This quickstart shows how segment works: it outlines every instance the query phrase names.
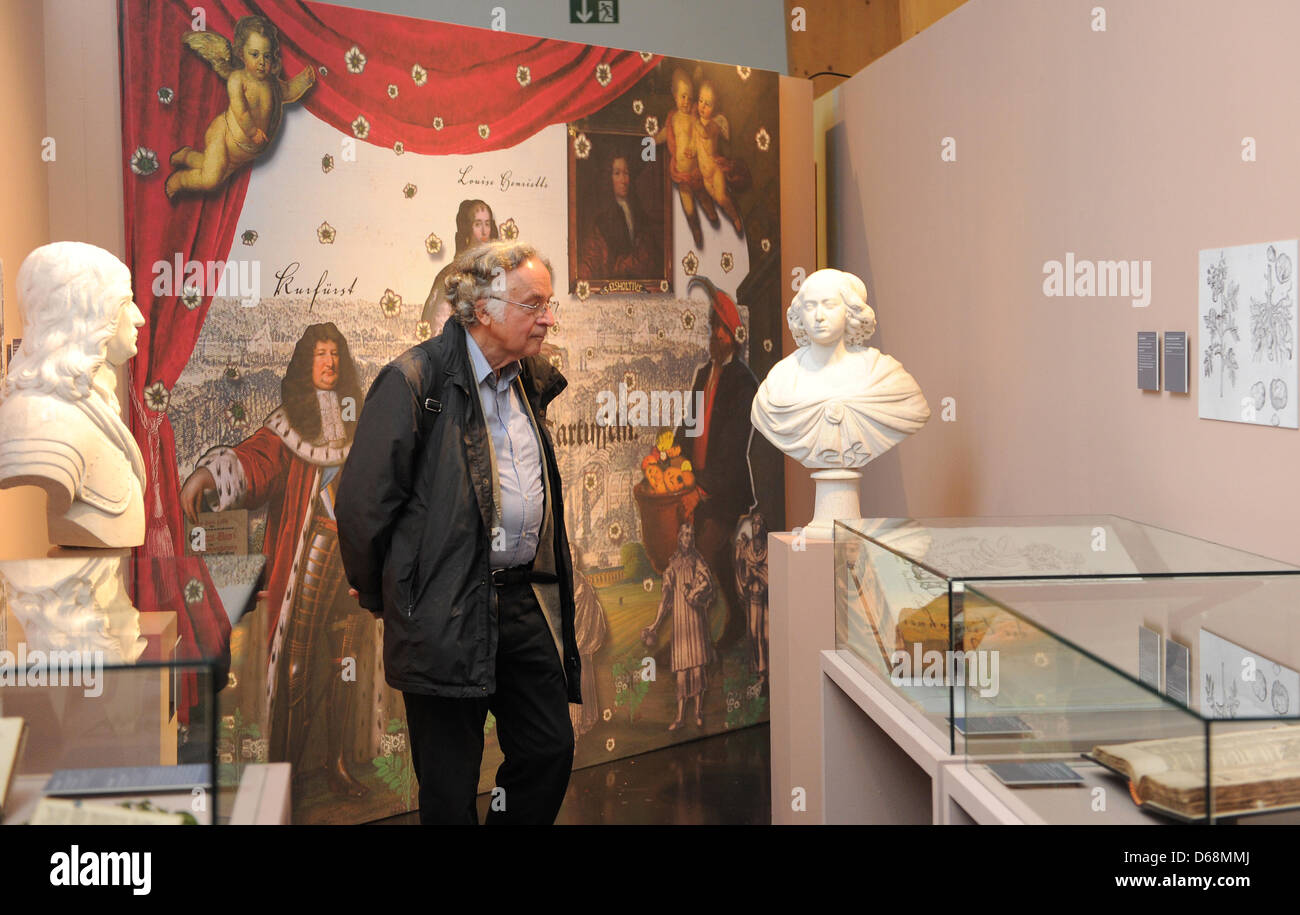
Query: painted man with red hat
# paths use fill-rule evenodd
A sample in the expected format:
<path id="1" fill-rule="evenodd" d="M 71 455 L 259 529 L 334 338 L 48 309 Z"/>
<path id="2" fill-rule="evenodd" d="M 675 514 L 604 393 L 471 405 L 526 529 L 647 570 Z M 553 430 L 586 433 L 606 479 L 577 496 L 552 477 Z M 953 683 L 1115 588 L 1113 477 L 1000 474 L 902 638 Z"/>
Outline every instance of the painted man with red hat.
<path id="1" fill-rule="evenodd" d="M 738 520 L 754 506 L 754 496 L 747 458 L 753 430 L 748 418 L 758 386 L 757 379 L 740 355 L 744 331 L 736 303 L 704 276 L 693 276 L 687 286 L 687 298 L 710 308 L 709 361 L 696 371 L 692 393 L 703 392 L 703 415 L 697 419 L 697 436 L 691 437 L 678 430 L 674 441 L 682 446 L 682 455 L 691 461 L 702 498 L 694 513 L 696 546 L 721 586 L 729 611 L 724 641 L 730 641 L 744 631 L 746 608 L 736 591 L 732 539 Z"/>

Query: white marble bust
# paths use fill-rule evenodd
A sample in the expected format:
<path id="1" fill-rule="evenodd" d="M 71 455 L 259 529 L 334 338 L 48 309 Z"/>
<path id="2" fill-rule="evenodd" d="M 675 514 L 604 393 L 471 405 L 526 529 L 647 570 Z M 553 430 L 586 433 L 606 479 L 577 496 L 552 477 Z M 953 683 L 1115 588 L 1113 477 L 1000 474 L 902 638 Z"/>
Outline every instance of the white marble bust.
<path id="1" fill-rule="evenodd" d="M 86 557 L 25 560 L 0 563 L 0 583 L 5 601 L 22 628 L 22 637 L 30 650 L 100 652 L 104 664 L 135 663 L 148 643 L 141 633 L 140 612 L 132 603 L 126 587 L 126 568 L 131 553 L 121 550 Z"/>
<path id="2" fill-rule="evenodd" d="M 145 469 L 139 448 L 122 418 L 116 391 L 116 370 L 136 354 L 137 334 L 145 320 L 133 300 L 130 271 L 112 254 L 92 245 L 60 241 L 37 249 L 24 260 L 17 277 L 23 339 L 0 393 L 0 489 L 31 484 L 46 490 L 49 537 L 54 545 L 82 547 L 129 547 L 143 544 L 145 529 L 143 498 Z"/>
<path id="3" fill-rule="evenodd" d="M 856 470 L 920 429 L 930 416 L 930 409 L 916 381 L 897 360 L 866 344 L 876 328 L 875 314 L 866 301 L 866 287 L 857 276 L 834 269 L 822 269 L 808 276 L 788 309 L 787 320 L 799 349 L 776 364 L 761 384 L 752 405 L 751 420 L 754 427 L 784 453 L 817 472 L 812 475 L 818 482 L 818 507 L 814 519 L 816 534 L 827 535 L 833 518 L 857 517 Z M 822 504 L 833 488 L 841 491 L 834 504 Z M 831 481 L 839 481 L 839 486 L 822 486 Z"/>

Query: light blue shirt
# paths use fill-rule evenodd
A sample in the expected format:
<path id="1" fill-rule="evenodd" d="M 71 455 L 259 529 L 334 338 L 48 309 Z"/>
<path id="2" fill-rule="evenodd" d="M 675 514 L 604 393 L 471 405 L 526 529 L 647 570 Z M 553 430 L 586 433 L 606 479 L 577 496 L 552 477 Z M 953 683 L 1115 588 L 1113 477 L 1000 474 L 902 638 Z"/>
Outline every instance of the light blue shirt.
<path id="1" fill-rule="evenodd" d="M 467 349 L 484 413 L 486 425 L 494 446 L 500 503 L 494 529 L 489 532 L 492 541 L 490 563 L 492 569 L 507 568 L 530 563 L 536 554 L 544 510 L 545 491 L 542 476 L 542 456 L 539 441 L 515 379 L 520 375 L 521 367 L 518 360 L 502 368 L 499 378 L 493 371 L 473 336 L 466 332 Z"/>

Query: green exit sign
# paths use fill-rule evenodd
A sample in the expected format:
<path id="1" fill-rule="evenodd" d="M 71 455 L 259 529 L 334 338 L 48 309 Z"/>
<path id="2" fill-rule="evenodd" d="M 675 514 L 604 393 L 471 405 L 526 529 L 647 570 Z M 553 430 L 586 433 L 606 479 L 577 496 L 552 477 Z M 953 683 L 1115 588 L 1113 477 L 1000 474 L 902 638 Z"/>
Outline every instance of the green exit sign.
<path id="1" fill-rule="evenodd" d="M 569 0 L 570 14 L 570 23 L 595 24 L 619 23 L 618 9 L 618 0 Z"/>

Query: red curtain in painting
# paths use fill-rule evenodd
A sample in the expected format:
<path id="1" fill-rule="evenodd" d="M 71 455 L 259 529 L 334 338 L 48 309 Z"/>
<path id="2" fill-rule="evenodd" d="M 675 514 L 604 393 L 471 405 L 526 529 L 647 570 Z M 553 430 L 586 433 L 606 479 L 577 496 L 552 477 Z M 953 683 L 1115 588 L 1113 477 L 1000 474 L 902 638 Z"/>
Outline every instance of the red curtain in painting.
<path id="1" fill-rule="evenodd" d="M 345 135 L 363 142 L 419 154 L 466 154 L 513 146 L 548 125 L 574 120 L 598 110 L 627 90 L 658 62 L 658 57 L 291 0 L 208 0 L 201 5 L 185 0 L 120 0 L 122 97 L 127 263 L 133 272 L 136 298 L 147 319 L 132 366 L 131 425 L 149 464 L 145 557 L 183 556 L 175 445 L 167 414 L 169 393 L 189 359 L 211 297 L 185 302 L 175 289 L 152 291 L 155 262 L 227 260 L 250 178 L 247 166 L 215 192 L 168 201 L 163 190 L 171 153 L 185 144 L 201 148 L 208 124 L 229 106 L 226 86 L 206 62 L 182 45 L 182 36 L 198 25 L 231 39 L 238 17 L 259 13 L 277 26 L 285 79 L 312 65 L 318 79 L 301 104 Z M 173 602 L 183 583 L 137 575 L 137 603 L 149 609 Z M 190 11 L 199 6 L 207 19 L 199 24 Z"/>

